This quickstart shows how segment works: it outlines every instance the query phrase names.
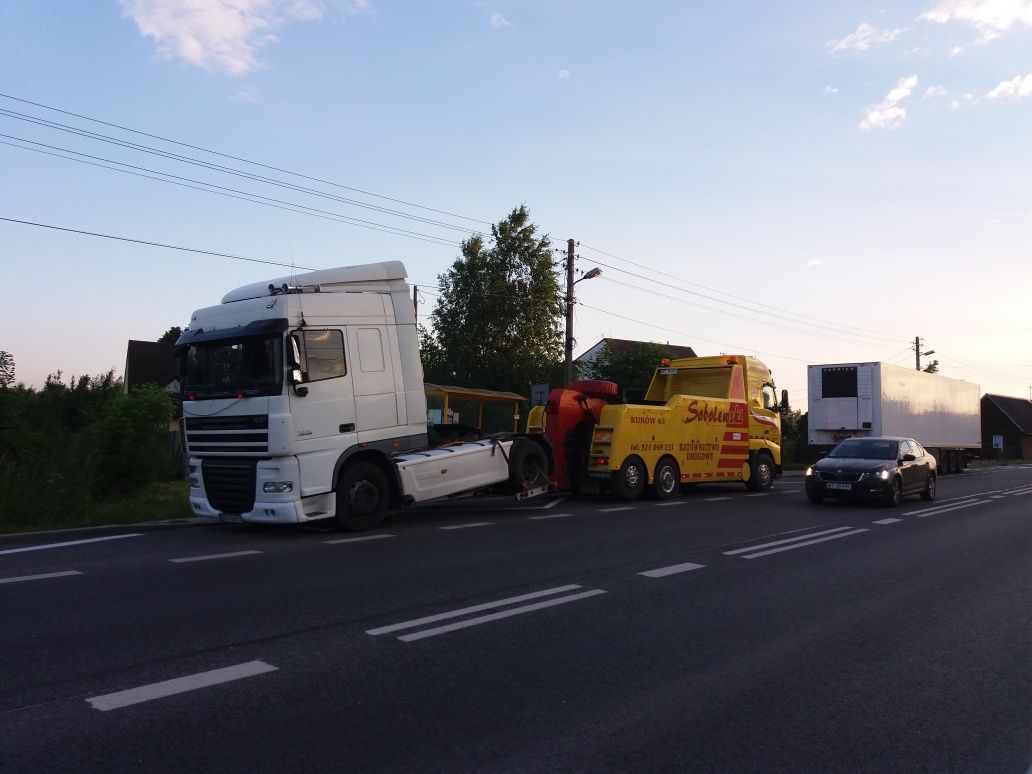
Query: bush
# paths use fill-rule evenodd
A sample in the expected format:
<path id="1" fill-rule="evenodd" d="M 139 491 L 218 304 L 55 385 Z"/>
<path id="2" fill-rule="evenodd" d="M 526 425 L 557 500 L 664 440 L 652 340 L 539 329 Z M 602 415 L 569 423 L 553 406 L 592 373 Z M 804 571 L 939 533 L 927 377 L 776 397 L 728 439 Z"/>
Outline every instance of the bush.
<path id="1" fill-rule="evenodd" d="M 174 413 L 173 397 L 157 387 L 146 387 L 124 396 L 121 383 L 112 372 L 95 377 L 72 378 L 65 385 L 59 372 L 50 376 L 41 391 L 21 386 L 0 390 L 0 530 L 18 527 L 77 523 L 99 505 L 112 499 L 132 495 L 155 480 L 170 479 L 176 474 L 176 462 L 167 450 L 168 424 Z"/>

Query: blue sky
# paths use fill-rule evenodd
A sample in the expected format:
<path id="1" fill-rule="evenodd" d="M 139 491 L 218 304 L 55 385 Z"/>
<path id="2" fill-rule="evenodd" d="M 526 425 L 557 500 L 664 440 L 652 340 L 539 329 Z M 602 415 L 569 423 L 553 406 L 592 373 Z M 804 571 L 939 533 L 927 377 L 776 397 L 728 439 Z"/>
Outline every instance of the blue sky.
<path id="1" fill-rule="evenodd" d="M 1028 397 L 1032 392 L 1029 242 L 1032 208 L 1032 0 L 932 0 L 891 4 L 841 3 L 525 2 L 330 0 L 113 0 L 84 3 L 2 0 L 0 21 L 0 217 L 315 268 L 400 258 L 433 303 L 432 286 L 458 254 L 458 242 L 523 203 L 558 248 L 579 239 L 578 269 L 603 265 L 603 276 L 577 285 L 576 352 L 606 336 L 687 344 L 701 354 L 736 351 L 760 355 L 798 406 L 804 403 L 806 363 L 882 360 L 912 365 L 914 336 L 922 336 L 946 375 L 979 383 L 985 391 Z M 154 339 L 233 287 L 285 273 L 281 267 L 94 237 L 0 220 L 0 258 L 10 290 L 0 317 L 0 348 L 15 355 L 18 379 L 38 387 L 50 372 L 80 375 L 123 369 L 127 339 Z M 84 135 L 86 131 L 315 189 L 323 195 L 274 186 Z M 254 195 L 321 211 L 322 217 L 257 204 Z M 303 178 L 206 153 L 210 150 L 309 176 Z M 115 161 L 166 182 L 100 168 Z M 89 120 L 94 119 L 205 149 L 187 148 Z M 212 193 L 211 185 L 245 193 L 251 202 Z M 368 220 L 366 229 L 337 217 Z"/>

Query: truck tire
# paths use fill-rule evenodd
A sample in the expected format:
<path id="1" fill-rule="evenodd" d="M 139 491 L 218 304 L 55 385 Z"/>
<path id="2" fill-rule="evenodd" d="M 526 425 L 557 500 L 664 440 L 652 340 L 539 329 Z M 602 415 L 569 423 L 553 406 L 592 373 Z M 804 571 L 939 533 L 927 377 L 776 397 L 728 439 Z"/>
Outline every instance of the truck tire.
<path id="1" fill-rule="evenodd" d="M 512 493 L 517 494 L 536 487 L 546 485 L 548 481 L 548 465 L 546 456 L 544 451 L 538 443 L 526 438 L 517 438 L 510 447 L 509 456 L 509 486 Z"/>
<path id="2" fill-rule="evenodd" d="M 645 487 L 647 474 L 644 462 L 638 457 L 632 455 L 625 459 L 620 468 L 613 476 L 612 489 L 618 498 L 624 500 L 633 500 L 640 496 Z"/>
<path id="3" fill-rule="evenodd" d="M 653 492 L 658 499 L 665 500 L 680 497 L 680 472 L 677 463 L 671 457 L 664 457 L 657 464 L 653 479 Z"/>
<path id="4" fill-rule="evenodd" d="M 768 490 L 772 487 L 774 480 L 774 465 L 773 458 L 766 452 L 758 452 L 753 459 L 750 469 L 750 475 L 748 479 L 745 483 L 747 488 L 753 491 L 764 491 Z"/>
<path id="5" fill-rule="evenodd" d="M 387 477 L 379 467 L 372 463 L 364 461 L 357 461 L 347 467 L 340 476 L 336 493 L 336 519 L 340 527 L 347 531 L 362 531 L 375 528 L 382 522 L 387 513 L 390 497 Z"/>

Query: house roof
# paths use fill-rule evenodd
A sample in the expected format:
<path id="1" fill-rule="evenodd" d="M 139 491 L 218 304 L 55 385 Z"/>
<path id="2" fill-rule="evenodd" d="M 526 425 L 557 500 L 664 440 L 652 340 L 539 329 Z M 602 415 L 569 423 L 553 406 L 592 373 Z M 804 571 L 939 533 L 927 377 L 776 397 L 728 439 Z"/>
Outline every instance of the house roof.
<path id="1" fill-rule="evenodd" d="M 997 395 L 987 393 L 982 399 L 989 401 L 1015 425 L 1016 429 L 1023 433 L 1032 433 L 1032 401 L 1022 398 Z"/>
<path id="2" fill-rule="evenodd" d="M 623 354 L 638 346 L 645 344 L 653 344 L 663 347 L 672 358 L 688 358 L 697 356 L 696 352 L 689 346 L 683 346 L 666 343 L 648 342 L 611 338 L 602 338 L 598 343 L 587 350 L 586 354 L 595 350 L 604 344 L 613 352 Z"/>
<path id="3" fill-rule="evenodd" d="M 129 340 L 128 342 L 124 383 L 127 392 L 133 388 L 148 384 L 156 384 L 161 387 L 165 387 L 179 378 L 180 364 L 173 344 L 156 342 Z"/>

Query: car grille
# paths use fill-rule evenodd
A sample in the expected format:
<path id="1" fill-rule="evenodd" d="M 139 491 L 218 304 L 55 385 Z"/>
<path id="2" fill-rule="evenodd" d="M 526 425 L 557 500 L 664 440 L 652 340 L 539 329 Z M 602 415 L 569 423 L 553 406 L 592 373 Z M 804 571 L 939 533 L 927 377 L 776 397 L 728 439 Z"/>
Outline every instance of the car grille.
<path id="1" fill-rule="evenodd" d="M 249 512 L 254 509 L 257 460 L 217 460 L 207 459 L 202 462 L 203 482 L 208 501 L 213 508 L 221 512 L 241 514 Z"/>
<path id="2" fill-rule="evenodd" d="M 268 454 L 268 415 L 244 415 L 242 416 L 186 417 L 185 426 L 189 454 L 213 453 L 243 454 Z"/>
<path id="3" fill-rule="evenodd" d="M 861 480 L 862 473 L 848 472 L 824 471 L 818 471 L 817 475 L 820 480 L 827 482 L 856 482 Z"/>

